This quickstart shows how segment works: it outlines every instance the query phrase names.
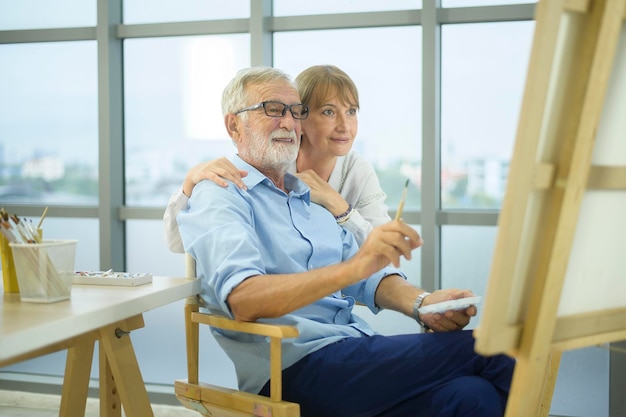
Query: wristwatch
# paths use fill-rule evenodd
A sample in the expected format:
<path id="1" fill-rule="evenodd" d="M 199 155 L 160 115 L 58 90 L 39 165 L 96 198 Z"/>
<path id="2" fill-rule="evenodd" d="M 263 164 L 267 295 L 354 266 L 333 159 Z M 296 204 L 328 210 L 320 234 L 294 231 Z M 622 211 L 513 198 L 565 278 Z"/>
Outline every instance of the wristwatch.
<path id="1" fill-rule="evenodd" d="M 428 292 L 425 291 L 419 295 L 416 299 L 413 305 L 413 317 L 422 328 L 423 330 L 427 330 L 428 326 L 420 320 L 419 309 L 421 306 L 424 300 L 427 296 L 431 294 L 432 293 Z"/>

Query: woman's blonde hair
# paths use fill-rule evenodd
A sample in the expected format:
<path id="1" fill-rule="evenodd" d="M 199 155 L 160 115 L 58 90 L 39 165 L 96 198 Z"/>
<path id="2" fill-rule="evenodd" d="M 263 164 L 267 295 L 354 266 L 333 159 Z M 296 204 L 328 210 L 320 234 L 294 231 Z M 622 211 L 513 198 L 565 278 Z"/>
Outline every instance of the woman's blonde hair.
<path id="1" fill-rule="evenodd" d="M 296 77 L 295 82 L 302 102 L 312 108 L 318 108 L 327 100 L 331 98 L 336 97 L 345 104 L 352 105 L 359 109 L 359 99 L 357 87 L 353 81 L 344 71 L 333 65 L 318 65 L 307 68 Z"/>

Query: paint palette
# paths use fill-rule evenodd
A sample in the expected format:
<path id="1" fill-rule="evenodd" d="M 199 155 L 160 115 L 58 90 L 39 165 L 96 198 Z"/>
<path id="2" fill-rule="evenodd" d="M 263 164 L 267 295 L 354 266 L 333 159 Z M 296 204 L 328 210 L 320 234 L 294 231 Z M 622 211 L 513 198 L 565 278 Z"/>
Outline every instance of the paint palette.
<path id="1" fill-rule="evenodd" d="M 136 286 L 146 284 L 152 282 L 152 274 L 140 273 L 114 272 L 110 271 L 76 271 L 73 278 L 73 284 L 101 285 L 124 286 Z"/>
<path id="2" fill-rule="evenodd" d="M 482 296 L 474 296 L 472 297 L 467 297 L 459 299 L 445 301 L 443 302 L 432 304 L 419 308 L 418 310 L 420 314 L 441 313 L 451 310 L 461 310 L 480 303 Z"/>

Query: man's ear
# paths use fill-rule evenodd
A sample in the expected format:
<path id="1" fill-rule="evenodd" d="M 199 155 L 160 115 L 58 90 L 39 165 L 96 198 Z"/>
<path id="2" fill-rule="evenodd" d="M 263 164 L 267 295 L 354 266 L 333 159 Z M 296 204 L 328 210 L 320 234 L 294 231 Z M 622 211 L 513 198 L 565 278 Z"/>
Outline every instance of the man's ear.
<path id="1" fill-rule="evenodd" d="M 229 135 L 235 142 L 239 142 L 241 135 L 240 131 L 241 127 L 239 123 L 241 119 L 235 115 L 231 113 L 225 115 L 224 120 L 225 126 Z"/>

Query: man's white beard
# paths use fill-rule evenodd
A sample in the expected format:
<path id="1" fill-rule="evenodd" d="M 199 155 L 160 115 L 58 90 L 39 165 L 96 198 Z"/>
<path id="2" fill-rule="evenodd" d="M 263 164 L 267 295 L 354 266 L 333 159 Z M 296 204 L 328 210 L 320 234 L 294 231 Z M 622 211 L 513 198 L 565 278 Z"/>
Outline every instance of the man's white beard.
<path id="1" fill-rule="evenodd" d="M 274 171 L 286 172 L 291 164 L 296 160 L 298 154 L 299 142 L 295 131 L 286 132 L 280 129 L 272 132 L 268 137 L 264 137 L 258 133 L 246 127 L 246 133 L 250 139 L 245 155 L 248 159 L 248 162 L 258 168 L 265 169 L 270 169 Z M 282 143 L 273 139 L 275 138 L 284 138 L 291 137 L 293 143 Z"/>

